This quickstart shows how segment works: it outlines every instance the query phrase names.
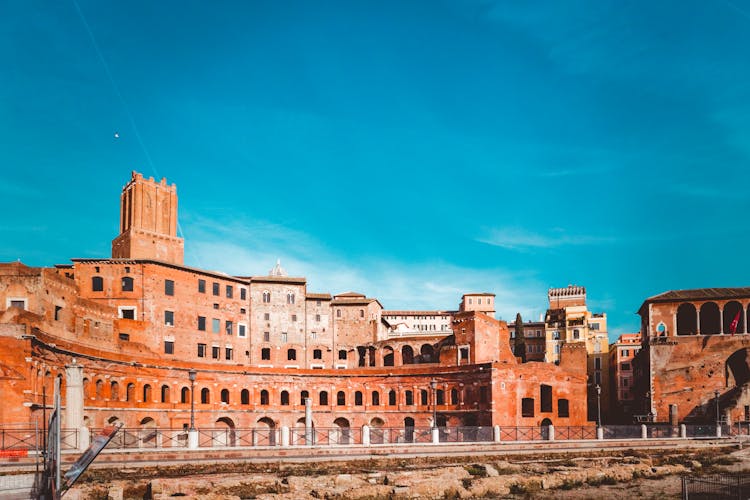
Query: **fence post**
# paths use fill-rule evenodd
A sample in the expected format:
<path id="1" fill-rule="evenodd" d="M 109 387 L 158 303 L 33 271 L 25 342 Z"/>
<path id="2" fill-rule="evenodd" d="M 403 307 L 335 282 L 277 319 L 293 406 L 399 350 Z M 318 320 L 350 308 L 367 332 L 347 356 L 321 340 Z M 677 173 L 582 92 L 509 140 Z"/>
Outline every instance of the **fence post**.
<path id="1" fill-rule="evenodd" d="M 602 426 L 598 426 L 596 430 L 597 441 L 598 440 L 602 440 L 604 439 L 604 435 L 603 428 Z"/>
<path id="2" fill-rule="evenodd" d="M 199 445 L 199 433 L 197 429 L 192 429 L 188 431 L 188 448 L 193 449 L 197 449 Z"/>
<path id="3" fill-rule="evenodd" d="M 290 443 L 290 431 L 289 427 L 285 426 L 281 426 L 281 446 L 284 447 L 288 447 Z"/>
<path id="4" fill-rule="evenodd" d="M 643 439 L 647 439 L 648 437 L 648 432 L 647 427 L 645 424 L 641 424 L 641 438 Z"/>
<path id="5" fill-rule="evenodd" d="M 680 424 L 680 437 L 684 439 L 687 438 L 686 424 Z"/>
<path id="6" fill-rule="evenodd" d="M 716 437 L 718 438 L 722 437 L 722 431 L 721 424 L 717 424 L 716 427 Z"/>
<path id="7" fill-rule="evenodd" d="M 548 440 L 550 441 L 554 441 L 555 439 L 555 431 L 554 424 L 553 426 L 552 424 L 548 426 Z"/>
<path id="8" fill-rule="evenodd" d="M 362 429 L 362 445 L 365 446 L 370 446 L 371 442 L 370 437 L 370 430 L 369 426 L 363 424 Z"/>
<path id="9" fill-rule="evenodd" d="M 493 438 L 495 442 L 501 442 L 501 433 L 500 426 L 496 424 L 493 428 Z"/>
<path id="10" fill-rule="evenodd" d="M 431 430 L 432 444 L 439 444 L 439 428 L 434 426 Z"/>

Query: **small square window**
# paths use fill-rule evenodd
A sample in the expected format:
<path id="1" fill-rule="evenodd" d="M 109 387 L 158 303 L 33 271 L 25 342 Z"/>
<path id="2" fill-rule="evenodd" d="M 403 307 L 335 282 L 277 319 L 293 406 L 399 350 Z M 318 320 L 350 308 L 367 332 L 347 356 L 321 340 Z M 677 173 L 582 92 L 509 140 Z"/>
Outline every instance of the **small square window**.
<path id="1" fill-rule="evenodd" d="M 205 331 L 206 329 L 206 317 L 200 316 L 198 316 L 198 325 L 197 329 L 200 331 Z"/>
<path id="2" fill-rule="evenodd" d="M 125 333 L 119 333 L 119 340 L 124 341 L 129 341 L 130 339 L 130 338 L 129 334 Z"/>
<path id="3" fill-rule="evenodd" d="M 220 319 L 214 318 L 212 320 L 212 333 L 219 333 L 220 331 Z"/>
<path id="4" fill-rule="evenodd" d="M 227 335 L 232 335 L 233 333 L 233 322 L 231 321 L 226 321 L 225 324 L 225 330 Z"/>
<path id="5" fill-rule="evenodd" d="M 264 360 L 270 360 L 270 348 L 263 348 L 261 351 L 261 359 Z"/>
<path id="6" fill-rule="evenodd" d="M 164 319 L 165 325 L 169 326 L 173 326 L 174 324 L 174 312 L 172 311 L 165 311 L 164 314 Z"/>
<path id="7" fill-rule="evenodd" d="M 263 340 L 266 342 L 269 342 L 270 340 L 270 332 L 264 332 L 263 336 Z"/>
<path id="8" fill-rule="evenodd" d="M 206 281 L 202 279 L 199 279 L 198 282 L 198 292 L 201 293 L 205 293 L 206 291 Z"/>
<path id="9" fill-rule="evenodd" d="M 242 300 L 246 300 L 247 296 L 247 289 L 243 288 L 240 288 L 240 299 Z"/>
<path id="10" fill-rule="evenodd" d="M 281 342 L 287 343 L 286 342 L 288 337 L 287 332 L 282 332 L 281 335 Z"/>
<path id="11" fill-rule="evenodd" d="M 341 360 L 346 360 L 347 358 L 347 351 L 345 350 L 339 350 L 338 353 L 338 359 Z"/>
<path id="12" fill-rule="evenodd" d="M 313 359 L 317 359 L 318 360 L 322 359 L 322 350 L 320 349 L 315 349 L 313 352 Z"/>
<path id="13" fill-rule="evenodd" d="M 226 297 L 229 298 L 233 298 L 233 287 L 230 285 L 226 285 Z"/>
<path id="14" fill-rule="evenodd" d="M 296 322 L 297 320 L 297 316 L 296 314 L 292 314 L 291 319 L 292 322 Z"/>
<path id="15" fill-rule="evenodd" d="M 172 280 L 165 280 L 165 295 L 170 296 L 174 296 L 174 281 Z"/>
<path id="16" fill-rule="evenodd" d="M 202 358 L 206 356 L 206 344 L 199 343 L 197 347 L 197 356 Z"/>
<path id="17" fill-rule="evenodd" d="M 212 292 L 214 296 L 218 296 L 220 293 L 220 284 L 216 282 L 212 283 Z"/>
<path id="18" fill-rule="evenodd" d="M 164 346 L 164 350 L 165 354 L 174 354 L 174 342 L 172 341 L 165 341 Z"/>
<path id="19" fill-rule="evenodd" d="M 233 349 L 230 347 L 226 347 L 225 350 L 225 359 L 228 360 L 232 360 L 233 358 Z"/>
<path id="20" fill-rule="evenodd" d="M 321 316 L 320 314 L 316 314 L 315 316 L 315 320 L 316 322 L 320 322 L 321 320 Z"/>
<path id="21" fill-rule="evenodd" d="M 218 346 L 212 346 L 212 358 L 215 359 L 219 359 L 220 357 L 220 347 Z"/>
<path id="22" fill-rule="evenodd" d="M 270 319 L 270 313 L 264 313 L 264 319 L 265 321 L 269 321 Z"/>
<path id="23" fill-rule="evenodd" d="M 238 324 L 238 336 L 241 337 L 246 337 L 246 325 L 242 324 Z"/>

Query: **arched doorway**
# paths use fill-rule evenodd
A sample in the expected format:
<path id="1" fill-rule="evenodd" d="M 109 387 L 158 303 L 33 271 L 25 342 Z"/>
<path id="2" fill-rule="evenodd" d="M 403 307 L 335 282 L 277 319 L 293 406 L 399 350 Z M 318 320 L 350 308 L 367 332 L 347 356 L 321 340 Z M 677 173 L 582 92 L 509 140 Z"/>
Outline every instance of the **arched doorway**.
<path id="1" fill-rule="evenodd" d="M 541 422 L 541 431 L 542 439 L 545 440 L 549 440 L 550 436 L 550 426 L 552 426 L 552 421 L 548 418 L 544 418 Z"/>
<path id="2" fill-rule="evenodd" d="M 223 417 L 216 420 L 216 427 L 214 430 L 213 442 L 215 446 L 236 446 L 236 435 L 234 422 L 229 417 Z"/>
<path id="3" fill-rule="evenodd" d="M 721 320 L 719 308 L 717 304 L 713 302 L 707 302 L 702 305 L 700 309 L 700 332 L 702 335 L 717 334 L 721 332 Z"/>
<path id="4" fill-rule="evenodd" d="M 253 445 L 258 446 L 276 446 L 276 426 L 274 421 L 266 416 L 257 421 L 257 428 L 253 430 Z"/>
<path id="5" fill-rule="evenodd" d="M 406 345 L 401 348 L 402 354 L 402 365 L 414 364 L 414 352 L 412 346 Z"/>
<path id="6" fill-rule="evenodd" d="M 433 346 L 429 344 L 423 344 L 420 349 L 420 363 L 433 363 L 434 350 Z"/>
<path id="7" fill-rule="evenodd" d="M 373 417 L 369 423 L 370 431 L 370 440 L 371 444 L 381 444 L 385 442 L 385 436 L 383 426 L 384 428 L 385 423 L 382 419 L 378 417 Z"/>
<path id="8" fill-rule="evenodd" d="M 748 350 L 746 347 L 735 352 L 727 358 L 725 365 L 726 388 L 736 387 L 740 387 L 750 381 L 750 359 L 748 359 Z"/>
<path id="9" fill-rule="evenodd" d="M 351 435 L 350 422 L 345 418 L 341 417 L 336 419 L 333 423 L 335 427 L 332 431 L 330 442 L 334 444 L 350 444 L 351 439 Z"/>
<path id="10" fill-rule="evenodd" d="M 383 349 L 383 366 L 394 366 L 394 349 L 390 346 L 385 346 Z"/>
<path id="11" fill-rule="evenodd" d="M 139 447 L 153 448 L 158 446 L 157 439 L 157 426 L 155 420 L 150 417 L 145 417 L 140 421 L 139 442 Z"/>
<path id="12" fill-rule="evenodd" d="M 690 303 L 683 303 L 678 307 L 677 314 L 677 335 L 695 335 L 697 332 L 697 315 L 695 306 Z"/>
<path id="13" fill-rule="evenodd" d="M 415 422 L 412 417 L 404 417 L 404 442 L 410 443 L 414 442 L 414 438 Z"/>

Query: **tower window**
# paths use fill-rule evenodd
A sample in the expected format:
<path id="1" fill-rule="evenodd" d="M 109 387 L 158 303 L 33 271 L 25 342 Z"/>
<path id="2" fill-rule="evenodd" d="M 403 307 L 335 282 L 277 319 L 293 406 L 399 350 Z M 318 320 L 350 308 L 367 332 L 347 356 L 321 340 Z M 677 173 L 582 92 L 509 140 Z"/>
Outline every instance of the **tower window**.
<path id="1" fill-rule="evenodd" d="M 214 296 L 218 296 L 220 293 L 220 285 L 218 282 L 214 282 L 213 284 L 212 282 L 212 292 Z"/>
<path id="2" fill-rule="evenodd" d="M 173 296 L 174 294 L 174 281 L 172 280 L 165 280 L 165 295 L 169 296 Z"/>
<path id="3" fill-rule="evenodd" d="M 92 277 L 92 291 L 103 291 L 103 278 L 99 276 L 96 276 Z"/>
<path id="4" fill-rule="evenodd" d="M 121 285 L 122 291 L 133 291 L 134 285 L 134 281 L 132 277 L 123 277 L 121 281 Z"/>
<path id="5" fill-rule="evenodd" d="M 198 292 L 201 293 L 205 293 L 206 291 L 206 281 L 202 279 L 199 279 L 198 282 Z"/>

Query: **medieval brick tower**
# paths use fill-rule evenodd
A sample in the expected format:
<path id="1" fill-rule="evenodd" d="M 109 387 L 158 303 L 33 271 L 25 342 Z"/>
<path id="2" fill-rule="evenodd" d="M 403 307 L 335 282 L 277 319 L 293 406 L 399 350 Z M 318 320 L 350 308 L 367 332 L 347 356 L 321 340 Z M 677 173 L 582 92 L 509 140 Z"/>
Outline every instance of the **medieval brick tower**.
<path id="1" fill-rule="evenodd" d="M 123 189 L 121 196 L 120 215 L 120 233 L 112 242 L 112 258 L 139 259 L 151 259 L 183 266 L 184 252 L 184 243 L 182 238 L 177 237 L 177 197 L 175 185 L 167 185 L 166 178 L 156 183 L 152 177 L 147 180 L 139 173 L 132 172 L 131 180 Z"/>

